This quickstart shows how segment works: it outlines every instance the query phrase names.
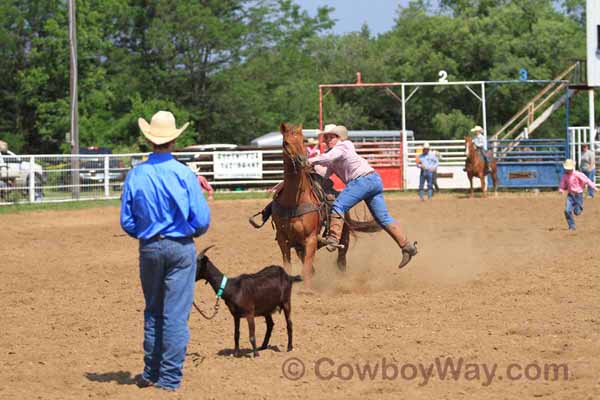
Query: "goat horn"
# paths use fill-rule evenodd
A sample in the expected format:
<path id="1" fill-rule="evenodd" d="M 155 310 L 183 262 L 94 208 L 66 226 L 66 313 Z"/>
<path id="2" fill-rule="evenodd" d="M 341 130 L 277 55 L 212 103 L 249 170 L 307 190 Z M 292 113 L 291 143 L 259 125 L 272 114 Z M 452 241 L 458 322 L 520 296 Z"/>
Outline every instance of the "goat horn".
<path id="1" fill-rule="evenodd" d="M 200 251 L 198 255 L 198 258 L 202 258 L 208 250 L 214 247 L 215 247 L 215 245 L 211 245 L 207 247 Z"/>

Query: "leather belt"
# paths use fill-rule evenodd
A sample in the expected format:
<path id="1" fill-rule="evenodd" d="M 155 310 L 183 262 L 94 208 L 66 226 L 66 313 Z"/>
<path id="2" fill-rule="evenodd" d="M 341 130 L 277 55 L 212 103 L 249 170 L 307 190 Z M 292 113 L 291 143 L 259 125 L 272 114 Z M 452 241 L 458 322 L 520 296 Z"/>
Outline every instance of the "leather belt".
<path id="1" fill-rule="evenodd" d="M 374 170 L 358 177 L 357 179 L 360 178 L 368 176 L 376 173 L 376 171 Z"/>
<path id="2" fill-rule="evenodd" d="M 186 242 L 193 239 L 192 238 L 191 236 L 177 237 L 170 237 L 160 234 L 159 234 L 147 239 L 140 239 L 141 244 L 146 244 L 162 240 L 168 240 L 180 242 Z"/>

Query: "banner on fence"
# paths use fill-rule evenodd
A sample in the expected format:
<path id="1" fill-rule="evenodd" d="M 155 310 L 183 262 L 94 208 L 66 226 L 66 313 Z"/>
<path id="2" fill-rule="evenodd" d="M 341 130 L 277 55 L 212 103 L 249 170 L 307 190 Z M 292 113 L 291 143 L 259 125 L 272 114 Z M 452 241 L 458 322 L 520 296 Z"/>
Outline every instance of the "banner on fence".
<path id="1" fill-rule="evenodd" d="M 215 179 L 237 179 L 241 178 L 252 179 L 262 179 L 262 152 L 256 151 L 252 151 L 248 152 L 214 152 L 214 163 L 213 170 Z"/>

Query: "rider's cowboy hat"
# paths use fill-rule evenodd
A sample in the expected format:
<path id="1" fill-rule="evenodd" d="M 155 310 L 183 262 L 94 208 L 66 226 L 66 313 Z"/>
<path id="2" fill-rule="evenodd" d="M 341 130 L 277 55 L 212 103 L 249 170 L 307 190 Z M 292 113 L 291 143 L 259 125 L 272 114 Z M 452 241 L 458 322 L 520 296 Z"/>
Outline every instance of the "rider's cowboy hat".
<path id="1" fill-rule="evenodd" d="M 479 132 L 483 132 L 483 128 L 480 126 L 478 125 L 476 126 L 469 131 L 473 133 Z"/>
<path id="2" fill-rule="evenodd" d="M 430 149 L 430 144 L 428 142 L 424 142 L 422 147 L 424 148 L 422 149 Z"/>
<path id="3" fill-rule="evenodd" d="M 331 134 L 335 134 L 339 139 L 343 141 L 348 139 L 348 131 L 346 127 L 342 125 L 328 124 L 321 133 L 324 134 L 330 133 Z"/>
<path id="4" fill-rule="evenodd" d="M 573 170 L 574 170 L 574 161 L 571 159 L 566 159 L 564 163 L 563 164 L 563 168 L 568 171 Z"/>
<path id="5" fill-rule="evenodd" d="M 182 128 L 177 129 L 176 126 L 175 119 L 172 113 L 167 111 L 160 111 L 153 115 L 150 124 L 142 118 L 138 118 L 138 124 L 145 137 L 151 142 L 157 145 L 165 144 L 174 140 L 188 127 L 189 123 L 184 124 Z"/>

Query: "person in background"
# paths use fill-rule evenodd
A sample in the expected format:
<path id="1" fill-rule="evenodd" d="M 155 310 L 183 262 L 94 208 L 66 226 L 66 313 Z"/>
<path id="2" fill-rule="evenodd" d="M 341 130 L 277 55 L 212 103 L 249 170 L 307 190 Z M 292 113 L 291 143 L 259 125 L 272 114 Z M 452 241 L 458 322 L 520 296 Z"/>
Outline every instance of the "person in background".
<path id="1" fill-rule="evenodd" d="M 198 176 L 197 174 L 197 179 L 198 183 L 203 191 L 207 192 L 207 196 L 209 201 L 215 200 L 214 199 L 214 191 L 212 187 L 208 181 L 204 176 L 199 174 Z"/>
<path id="2" fill-rule="evenodd" d="M 433 155 L 435 156 L 438 161 L 438 165 L 436 167 L 432 178 L 434 191 L 437 192 L 440 190 L 437 181 L 437 170 L 439 166 L 439 162 L 442 160 L 442 156 L 440 152 L 436 150 L 432 150 Z"/>
<path id="3" fill-rule="evenodd" d="M 421 154 L 419 157 L 419 166 L 421 170 L 420 174 L 419 191 L 419 196 L 422 202 L 424 199 L 424 185 L 427 181 L 428 195 L 428 199 L 431 199 L 433 192 L 433 175 L 437 168 L 439 163 L 433 152 L 430 152 L 430 146 L 428 142 L 423 143 L 423 149 Z"/>
<path id="4" fill-rule="evenodd" d="M 193 238 L 204 234 L 209 227 L 210 211 L 193 171 L 175 159 L 171 153 L 174 148 L 176 139 L 189 124 L 177 130 L 173 113 L 159 110 L 152 118 L 150 124 L 142 118 L 138 118 L 138 124 L 143 134 L 152 146 L 153 151 L 146 160 L 129 171 L 123 187 L 120 217 L 121 228 L 129 235 L 139 241 L 139 264 L 141 285 L 145 300 L 144 317 L 144 368 L 142 374 L 136 377 L 136 382 L 139 387 L 153 386 L 157 388 L 173 391 L 180 387 L 187 345 L 190 338 L 188 320 L 193 301 L 196 270 L 196 249 Z"/>
<path id="5" fill-rule="evenodd" d="M 312 138 L 310 138 L 306 140 L 306 144 L 307 156 L 308 157 L 310 158 L 320 154 L 319 143 L 318 139 Z"/>
<path id="6" fill-rule="evenodd" d="M 567 192 L 566 202 L 564 214 L 568 225 L 569 230 L 576 230 L 576 225 L 574 220 L 573 213 L 577 216 L 581 214 L 583 210 L 583 192 L 586 185 L 594 191 L 599 191 L 595 184 L 585 175 L 582 172 L 574 170 L 575 164 L 572 159 L 566 159 L 563 165 L 565 172 L 561 178 L 558 191 L 562 193 Z"/>
<path id="7" fill-rule="evenodd" d="M 581 148 L 580 169 L 592 182 L 595 182 L 595 175 L 596 171 L 595 166 L 595 156 L 594 152 L 590 149 L 588 144 L 582 144 Z M 594 190 L 588 185 L 588 196 L 592 199 L 594 196 Z"/>

